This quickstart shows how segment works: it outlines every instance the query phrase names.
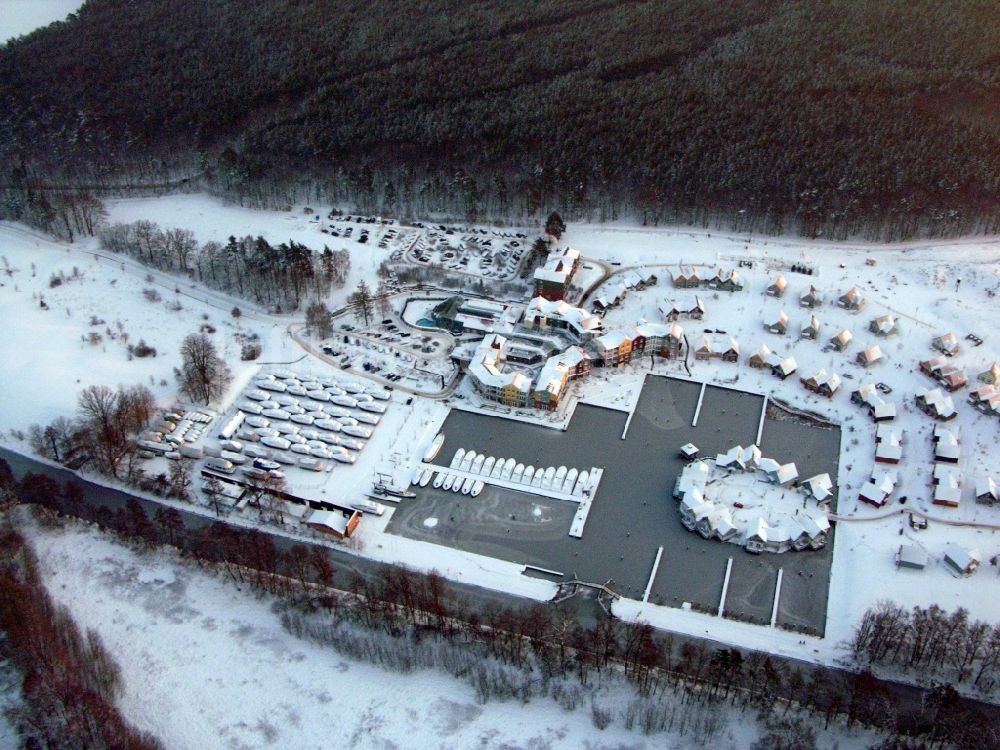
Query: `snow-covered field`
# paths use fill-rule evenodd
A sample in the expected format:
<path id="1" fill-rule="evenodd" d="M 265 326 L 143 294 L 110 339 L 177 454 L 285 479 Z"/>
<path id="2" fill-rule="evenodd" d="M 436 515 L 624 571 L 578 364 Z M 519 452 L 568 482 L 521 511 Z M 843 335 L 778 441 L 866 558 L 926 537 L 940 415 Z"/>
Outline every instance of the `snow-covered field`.
<path id="1" fill-rule="evenodd" d="M 0 45 L 11 39 L 25 34 L 56 21 L 64 20 L 68 14 L 73 13 L 83 4 L 82 0 L 0 0 Z"/>
<path id="2" fill-rule="evenodd" d="M 1000 286 L 1000 239 L 985 238 L 878 246 L 808 242 L 793 238 L 745 238 L 696 230 L 572 225 L 562 240 L 616 272 L 643 265 L 659 276 L 657 285 L 630 295 L 604 319 L 607 327 L 662 320 L 658 308 L 667 299 L 687 300 L 699 293 L 708 309 L 704 321 L 680 320 L 694 347 L 708 327 L 717 341 L 736 337 L 742 350 L 741 363 L 691 362 L 691 378 L 762 393 L 822 415 L 843 427 L 837 530 L 826 639 L 815 639 L 684 611 L 631 602 L 616 604 L 618 613 L 676 630 L 819 661 L 833 662 L 845 657 L 844 645 L 863 610 L 886 597 L 907 606 L 937 604 L 946 609 L 965 606 L 973 617 L 1000 622 L 1000 580 L 990 558 L 1000 552 L 1000 509 L 976 505 L 971 490 L 981 471 L 1000 479 L 1000 465 L 995 448 L 1000 421 L 979 414 L 966 402 L 968 387 L 953 395 L 960 416 L 953 422 L 961 441 L 962 504 L 954 510 L 929 504 L 932 420 L 913 407 L 913 393 L 934 383 L 916 369 L 916 361 L 932 357 L 931 336 L 952 330 L 963 349 L 952 361 L 965 368 L 971 383 L 1000 353 L 990 318 Z M 264 361 L 289 362 L 305 353 L 286 333 L 292 317 L 271 316 L 246 303 L 151 271 L 125 260 L 95 258 L 93 239 L 65 246 L 15 225 L 0 224 L 0 316 L 11 324 L 0 342 L 4 388 L 0 398 L 0 429 L 22 428 L 74 411 L 77 391 L 90 383 L 147 383 L 166 404 L 176 396 L 172 373 L 181 339 L 207 321 L 217 328 L 216 339 L 243 385 L 255 370 L 239 361 L 230 309 L 237 303 L 245 312 L 238 326 L 262 336 Z M 313 247 L 349 248 L 353 276 L 328 302 L 336 308 L 362 277 L 374 283 L 374 271 L 391 250 L 325 235 L 315 217 L 301 212 L 254 212 L 200 194 L 113 201 L 108 210 L 112 221 L 148 220 L 192 230 L 201 242 L 258 233 L 275 242 L 293 239 Z M 384 519 L 366 518 L 360 533 L 360 554 L 430 569 L 472 583 L 544 599 L 552 584 L 520 576 L 518 566 L 384 533 Z M 413 468 L 447 414 L 447 403 L 419 398 L 407 406 L 397 391 L 389 414 L 357 466 L 337 471 L 337 492 L 364 493 L 375 470 L 389 467 L 402 478 Z M 859 502 L 858 491 L 874 469 L 874 423 L 848 396 L 862 382 L 890 385 L 903 441 L 900 481 L 889 505 L 879 511 Z M 572 388 L 582 401 L 631 411 L 649 361 L 618 371 L 596 373 Z M 673 289 L 669 274 L 680 263 L 697 263 L 702 272 L 735 267 L 740 260 L 753 260 L 753 269 L 739 268 L 747 288 L 735 294 Z M 746 365 L 746 358 L 762 344 L 798 360 L 799 372 L 784 382 Z M 982 568 L 969 579 L 954 578 L 940 561 L 949 543 L 980 550 Z M 810 317 L 797 300 L 811 283 L 824 295 L 824 304 L 814 311 L 822 326 L 818 341 L 800 340 L 797 333 Z M 804 390 L 797 379 L 821 368 L 842 375 L 843 388 L 830 400 Z M 926 571 L 897 571 L 892 557 L 907 540 L 926 548 L 932 560 Z M 134 344 L 142 337 L 160 352 L 155 359 L 129 360 L 117 333 L 119 320 Z M 900 334 L 882 339 L 867 330 L 870 319 L 892 313 L 900 326 Z M 850 313 L 835 306 L 834 299 L 856 285 L 867 300 L 862 312 Z M 828 339 L 844 327 L 851 330 L 855 341 L 844 354 L 822 350 Z M 867 372 L 855 363 L 856 354 L 874 343 L 882 347 L 883 361 Z M 763 329 L 783 309 L 790 317 L 791 333 L 782 337 Z M 789 282 L 784 299 L 768 298 L 763 292 L 780 270 Z M 913 530 L 901 510 L 917 510 L 931 517 L 928 530 Z M 657 363 L 655 371 L 686 377 L 679 363 Z M 791 264 L 806 264 L 817 271 L 812 277 L 790 271 Z M 157 288 L 164 300 L 153 304 L 143 296 L 144 288 Z M 978 347 L 963 338 L 969 332 L 986 340 Z M 93 331 L 103 335 L 97 346 L 83 340 Z M 61 272 L 67 280 L 50 288 L 50 278 Z M 182 310 L 167 308 L 176 296 Z M 104 322 L 91 327 L 91 315 Z"/>
<path id="3" fill-rule="evenodd" d="M 0 227 L 0 319 L 18 324 L 8 326 L 1 345 L 4 391 L 0 407 L 4 428 L 24 428 L 33 423 L 45 423 L 75 410 L 77 393 L 87 385 L 144 383 L 164 402 L 172 401 L 178 389 L 171 371 L 180 364 L 179 349 L 182 338 L 209 323 L 217 329 L 214 339 L 238 380 L 253 364 L 240 362 L 240 349 L 232 334 L 238 331 L 259 333 L 267 357 L 277 360 L 301 357 L 302 353 L 275 320 L 254 319 L 251 304 L 202 289 L 190 290 L 190 284 L 127 261 L 94 255 L 95 241 L 65 245 L 23 228 L 4 223 Z M 157 357 L 128 359 L 127 343 L 138 344 L 141 339 L 157 350 Z M 229 311 L 237 304 L 245 311 L 237 326 Z M 142 291 L 155 289 L 161 300 L 149 302 Z M 100 342 L 89 343 L 90 334 L 100 335 Z M 50 284 L 61 275 L 65 279 L 55 287 Z M 181 309 L 170 309 L 177 302 Z"/>
<path id="4" fill-rule="evenodd" d="M 356 749 L 425 748 L 541 749 L 662 748 L 685 750 L 701 747 L 689 738 L 628 732 L 617 723 L 600 732 L 592 727 L 589 704 L 569 713 L 546 698 L 523 704 L 514 701 L 478 704 L 472 687 L 431 669 L 403 675 L 341 657 L 334 651 L 296 638 L 284 631 L 267 598 L 254 598 L 236 590 L 232 584 L 182 562 L 168 552 L 139 553 L 86 526 L 71 523 L 61 530 L 27 526 L 38 553 L 42 576 L 55 601 L 66 606 L 81 627 L 96 629 L 122 669 L 123 694 L 118 702 L 127 720 L 157 735 L 168 748 L 349 747 Z M 726 728 L 710 744 L 716 750 L 744 750 L 760 729 L 750 716 L 725 707 Z M 836 731 L 822 737 L 820 748 L 861 749 L 871 742 L 871 736 Z"/>

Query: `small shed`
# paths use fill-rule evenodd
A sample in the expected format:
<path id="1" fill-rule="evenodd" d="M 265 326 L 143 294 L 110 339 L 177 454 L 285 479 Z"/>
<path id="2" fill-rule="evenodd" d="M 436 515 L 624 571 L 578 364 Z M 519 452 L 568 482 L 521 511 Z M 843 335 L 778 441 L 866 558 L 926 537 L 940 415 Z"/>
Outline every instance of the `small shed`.
<path id="1" fill-rule="evenodd" d="M 885 337 L 898 333 L 898 326 L 894 317 L 890 313 L 873 319 L 869 325 L 869 330 L 878 336 Z"/>
<path id="2" fill-rule="evenodd" d="M 978 375 L 978 379 L 982 382 L 995 385 L 1000 385 L 1000 364 L 993 362 L 987 369 Z"/>
<path id="3" fill-rule="evenodd" d="M 692 461 L 698 458 L 699 448 L 692 443 L 687 443 L 679 448 L 680 455 L 688 461 Z"/>
<path id="4" fill-rule="evenodd" d="M 348 538 L 356 529 L 361 519 L 361 513 L 357 511 L 352 512 L 327 510 L 314 510 L 305 520 L 306 526 L 330 535 L 338 539 Z"/>
<path id="5" fill-rule="evenodd" d="M 996 504 L 1000 498 L 1000 493 L 996 482 L 991 476 L 985 475 L 981 475 L 977 480 L 975 492 L 977 502 L 985 504 Z"/>
<path id="6" fill-rule="evenodd" d="M 893 493 L 898 480 L 898 475 L 893 471 L 880 471 L 874 473 L 869 481 L 864 484 L 859 492 L 859 499 L 864 502 L 877 507 L 882 507 Z"/>
<path id="7" fill-rule="evenodd" d="M 960 445 L 958 437 L 955 433 L 938 425 L 934 431 L 934 458 L 935 462 L 957 463 L 960 457 Z"/>
<path id="8" fill-rule="evenodd" d="M 762 344 L 758 350 L 748 358 L 748 365 L 753 368 L 764 369 L 772 366 L 771 358 L 774 356 L 772 352 L 766 344 Z"/>
<path id="9" fill-rule="evenodd" d="M 787 281 L 783 275 L 779 274 L 776 278 L 773 283 L 768 286 L 766 290 L 766 295 L 779 298 L 783 297 L 787 288 Z"/>
<path id="10" fill-rule="evenodd" d="M 764 327 L 770 332 L 779 335 L 784 335 L 787 333 L 789 325 L 789 319 L 787 314 L 782 310 L 772 322 L 766 322 Z"/>
<path id="11" fill-rule="evenodd" d="M 856 356 L 856 361 L 864 367 L 869 368 L 881 361 L 882 357 L 882 353 L 879 346 L 875 345 L 865 349 Z"/>
<path id="12" fill-rule="evenodd" d="M 928 359 L 919 361 L 918 364 L 920 371 L 936 379 L 939 375 L 948 365 L 946 358 L 940 355 Z"/>
<path id="13" fill-rule="evenodd" d="M 772 367 L 772 374 L 777 377 L 783 380 L 793 374 L 797 369 L 797 364 L 794 358 L 790 356 L 783 359 Z"/>
<path id="14" fill-rule="evenodd" d="M 810 288 L 799 297 L 800 306 L 807 308 L 816 308 L 822 304 L 822 296 L 815 286 L 810 286 Z"/>
<path id="15" fill-rule="evenodd" d="M 947 367 L 938 374 L 937 379 L 940 384 L 949 391 L 953 392 L 962 388 L 968 383 L 967 377 L 962 369 L 954 367 Z"/>
<path id="16" fill-rule="evenodd" d="M 830 339 L 830 343 L 836 351 L 845 351 L 849 346 L 853 340 L 853 336 L 849 330 L 845 328 Z"/>
<path id="17" fill-rule="evenodd" d="M 814 340 L 818 339 L 820 332 L 820 324 L 818 319 L 815 315 L 811 315 L 808 323 L 801 328 L 800 333 L 800 337 L 805 339 Z"/>
<path id="18" fill-rule="evenodd" d="M 843 308 L 850 311 L 858 311 L 862 309 L 865 303 L 863 296 L 857 287 L 853 287 L 838 298 L 838 305 Z"/>
<path id="19" fill-rule="evenodd" d="M 941 352 L 947 356 L 954 356 L 958 354 L 960 349 L 957 337 L 953 332 L 948 332 L 934 337 L 932 340 L 932 347 L 936 350 Z"/>
<path id="20" fill-rule="evenodd" d="M 910 544 L 908 545 L 901 545 L 896 556 L 896 561 L 897 567 L 919 570 L 923 570 L 927 565 L 929 558 L 925 550 L 916 545 Z"/>
<path id="21" fill-rule="evenodd" d="M 968 576 L 973 574 L 980 564 L 980 555 L 979 551 L 974 549 L 968 550 L 952 543 L 946 550 L 943 560 L 947 567 L 952 570 L 955 574 L 962 576 Z"/>

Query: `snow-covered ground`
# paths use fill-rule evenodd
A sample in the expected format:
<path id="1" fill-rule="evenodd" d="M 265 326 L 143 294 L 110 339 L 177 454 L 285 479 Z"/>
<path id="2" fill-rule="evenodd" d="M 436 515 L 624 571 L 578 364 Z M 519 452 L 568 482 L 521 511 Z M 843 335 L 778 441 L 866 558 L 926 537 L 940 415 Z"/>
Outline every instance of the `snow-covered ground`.
<path id="1" fill-rule="evenodd" d="M 690 379 L 760 392 L 842 425 L 837 528 L 826 637 L 821 640 L 648 604 L 619 602 L 617 612 L 672 629 L 829 663 L 845 657 L 844 643 L 864 610 L 885 597 L 907 606 L 937 604 L 947 609 L 965 606 L 973 617 L 1000 622 L 1000 581 L 989 559 L 1000 551 L 1000 509 L 976 505 L 971 490 L 980 471 L 1000 476 L 995 444 L 1000 421 L 979 414 L 966 402 L 968 387 L 953 395 L 960 416 L 953 422 L 962 443 L 963 500 L 956 510 L 929 504 L 932 420 L 913 407 L 913 393 L 934 383 L 916 369 L 916 361 L 932 357 L 931 336 L 952 330 L 963 349 L 952 361 L 965 368 L 971 383 L 1000 353 L 989 316 L 998 307 L 992 294 L 1000 290 L 1000 241 L 993 237 L 880 246 L 808 242 L 794 238 L 745 238 L 696 230 L 571 225 L 563 240 L 614 273 L 645 265 L 660 277 L 657 285 L 628 295 L 604 320 L 607 327 L 661 320 L 660 303 L 702 296 L 708 311 L 703 321 L 680 320 L 693 347 L 708 327 L 718 342 L 735 336 L 742 350 L 740 364 L 692 361 Z M 286 334 L 294 318 L 270 316 L 246 303 L 140 267 L 127 260 L 94 258 L 95 241 L 85 240 L 71 246 L 48 240 L 19 226 L 3 224 L 0 235 L 0 316 L 11 324 L 0 342 L 4 388 L 0 398 L 0 429 L 22 428 L 74 411 L 77 391 L 87 384 L 146 382 L 166 404 L 176 396 L 172 373 L 181 339 L 207 321 L 217 328 L 216 339 L 243 385 L 256 370 L 239 361 L 230 309 L 237 303 L 244 311 L 238 327 L 261 335 L 265 362 L 289 362 L 303 357 L 303 349 Z M 162 226 L 190 228 L 201 241 L 258 233 L 277 243 L 291 238 L 313 247 L 349 248 L 352 260 L 352 279 L 329 300 L 335 308 L 362 278 L 374 283 L 376 267 L 392 250 L 324 234 L 314 214 L 252 211 L 199 194 L 111 202 L 108 210 L 113 221 L 153 220 Z M 337 470 L 337 492 L 354 495 L 368 491 L 374 471 L 386 468 L 407 480 L 447 415 L 448 403 L 416 397 L 410 406 L 397 390 L 390 412 L 356 466 Z M 464 581 L 544 599 L 552 585 L 523 577 L 516 566 L 383 533 L 388 514 L 381 519 L 366 518 L 359 535 L 360 554 L 440 571 Z M 864 410 L 850 403 L 850 392 L 866 381 L 890 385 L 904 444 L 899 483 L 888 507 L 878 510 L 858 502 L 858 491 L 874 470 L 874 425 Z M 580 400 L 626 411 L 633 410 L 649 360 L 615 372 L 599 371 L 570 387 Z M 672 288 L 669 272 L 679 263 L 698 264 L 702 272 L 735 267 L 740 260 L 753 260 L 753 269 L 739 268 L 747 288 L 734 294 Z M 762 344 L 798 360 L 799 371 L 785 382 L 747 366 L 746 359 Z M 972 578 L 956 579 L 943 566 L 940 559 L 948 543 L 979 549 L 984 563 Z M 831 400 L 806 391 L 797 380 L 821 368 L 840 374 L 844 384 Z M 797 334 L 810 315 L 797 301 L 812 283 L 825 299 L 814 312 L 822 326 L 818 341 L 800 340 Z M 932 559 L 926 571 L 898 571 L 893 554 L 907 540 L 925 547 Z M 131 343 L 143 338 L 160 352 L 156 358 L 129 361 L 120 340 L 111 340 L 120 319 Z M 867 330 L 870 319 L 893 314 L 901 329 L 897 336 L 882 339 Z M 854 285 L 867 301 L 859 314 L 841 310 L 833 301 Z M 852 331 L 855 341 L 844 354 L 822 350 L 829 338 L 844 327 Z M 881 346 L 884 360 L 867 372 L 854 362 L 857 353 L 874 344 Z M 790 317 L 791 333 L 781 337 L 763 329 L 783 309 Z M 779 271 L 788 279 L 788 290 L 781 300 L 763 294 Z M 928 530 L 913 530 L 901 510 L 920 511 L 931 518 Z M 680 362 L 658 362 L 654 371 L 688 378 Z M 156 287 L 164 301 L 148 303 L 141 291 Z M 471 403 L 464 383 L 452 404 Z M 812 276 L 790 271 L 794 263 L 814 268 Z M 97 346 L 83 341 L 92 330 L 104 336 Z M 978 347 L 963 338 L 969 332 L 986 340 Z M 558 428 L 567 414 L 559 412 L 547 424 Z M 50 289 L 50 278 L 61 272 L 67 279 Z M 525 419 L 500 407 L 488 412 Z M 183 309 L 167 309 L 176 296 Z M 301 367 L 328 367 L 308 360 Z M 91 327 L 91 315 L 105 322 Z M 587 275 L 599 279 L 597 265 Z"/>
<path id="2" fill-rule="evenodd" d="M 365 748 L 477 748 L 489 749 L 666 748 L 686 750 L 705 746 L 675 735 L 644 736 L 615 724 L 600 732 L 592 726 L 589 705 L 567 712 L 544 697 L 525 704 L 513 701 L 478 704 L 471 686 L 431 669 L 403 675 L 342 657 L 334 651 L 291 636 L 282 627 L 267 598 L 252 597 L 237 590 L 230 581 L 215 577 L 165 552 L 144 553 L 118 543 L 91 528 L 72 523 L 60 530 L 29 525 L 27 530 L 38 552 L 42 577 L 56 602 L 66 606 L 79 626 L 96 630 L 122 669 L 120 708 L 128 721 L 157 735 L 168 749 L 230 747 Z M 742 750 L 752 743 L 760 728 L 751 716 L 723 706 L 725 727 L 710 743 L 716 750 Z M 872 736 L 835 730 L 821 737 L 820 747 L 859 750 L 872 742 Z"/>
<path id="3" fill-rule="evenodd" d="M 213 338 L 220 353 L 224 355 L 237 380 L 255 364 L 240 362 L 240 348 L 233 334 L 258 333 L 264 346 L 264 357 L 276 361 L 301 357 L 303 351 L 288 338 L 277 320 L 254 317 L 253 307 L 240 300 L 199 288 L 192 290 L 190 283 L 144 268 L 128 260 L 96 255 L 94 240 L 67 246 L 19 226 L 1 223 L 0 232 L 0 319 L 18 324 L 8 326 L 0 346 L 4 391 L 0 407 L 4 428 L 24 428 L 33 423 L 45 423 L 75 410 L 77 393 L 87 385 L 145 383 L 163 402 L 173 401 L 177 388 L 172 372 L 180 363 L 179 349 L 182 339 L 208 323 L 218 329 Z M 157 350 L 156 357 L 128 359 L 127 345 L 142 340 Z M 236 304 L 245 312 L 237 323 L 229 313 Z M 146 289 L 155 290 L 161 299 L 152 303 L 143 294 Z M 100 342 L 90 343 L 91 333 L 100 336 Z M 60 276 L 64 279 L 56 287 L 51 284 Z"/>
<path id="4" fill-rule="evenodd" d="M 25 34 L 56 21 L 64 20 L 68 14 L 75 12 L 83 4 L 83 0 L 0 0 L 0 46 L 11 39 Z"/>

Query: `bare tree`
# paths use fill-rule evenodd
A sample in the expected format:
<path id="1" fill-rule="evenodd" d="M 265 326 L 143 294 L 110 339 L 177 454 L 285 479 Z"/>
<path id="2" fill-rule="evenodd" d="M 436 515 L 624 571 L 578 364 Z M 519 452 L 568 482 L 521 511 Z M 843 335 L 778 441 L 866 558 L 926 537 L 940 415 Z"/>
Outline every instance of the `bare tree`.
<path id="1" fill-rule="evenodd" d="M 121 463 L 133 449 L 126 426 L 128 422 L 122 413 L 123 401 L 121 394 L 104 385 L 94 385 L 86 388 L 79 394 L 78 403 L 80 416 L 86 433 L 90 438 L 88 449 L 101 471 L 117 477 Z"/>
<path id="2" fill-rule="evenodd" d="M 181 346 L 182 363 L 181 374 L 181 388 L 192 400 L 208 403 L 221 397 L 232 378 L 230 371 L 219 356 L 211 339 L 205 333 L 195 333 L 186 337 Z"/>
<path id="3" fill-rule="evenodd" d="M 380 314 L 387 315 L 392 312 L 392 291 L 384 280 L 380 280 L 377 287 L 374 297 L 377 308 Z"/>
<path id="4" fill-rule="evenodd" d="M 184 458 L 171 462 L 168 471 L 168 475 L 169 495 L 182 500 L 190 500 L 190 488 L 193 482 L 190 462 Z"/>
<path id="5" fill-rule="evenodd" d="M 306 324 L 307 328 L 317 340 L 321 340 L 329 338 L 333 333 L 332 317 L 330 312 L 326 305 L 321 301 L 317 300 L 309 304 L 306 309 Z"/>
<path id="6" fill-rule="evenodd" d="M 363 319 L 367 327 L 373 314 L 373 305 L 374 297 L 368 284 L 362 279 L 355 291 L 349 296 L 348 301 L 355 308 L 355 317 L 359 320 Z"/>
<path id="7" fill-rule="evenodd" d="M 159 507 L 154 514 L 154 520 L 160 530 L 162 537 L 166 543 L 172 546 L 176 546 L 180 533 L 184 528 L 184 522 L 180 512 L 173 508 L 167 507 Z"/>

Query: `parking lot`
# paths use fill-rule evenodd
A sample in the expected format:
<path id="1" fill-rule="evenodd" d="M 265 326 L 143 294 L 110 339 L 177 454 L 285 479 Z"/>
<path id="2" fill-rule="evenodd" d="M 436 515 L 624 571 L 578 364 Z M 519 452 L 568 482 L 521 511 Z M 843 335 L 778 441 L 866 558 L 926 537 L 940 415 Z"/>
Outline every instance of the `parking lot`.
<path id="1" fill-rule="evenodd" d="M 433 266 L 462 273 L 499 280 L 512 279 L 518 275 L 523 260 L 528 250 L 525 234 L 464 227 L 435 226 L 416 224 L 414 228 L 402 230 L 395 240 L 397 246 L 392 255 L 392 261 L 420 266 Z"/>
<path id="2" fill-rule="evenodd" d="M 691 427 L 700 385 L 651 375 L 647 380 L 624 440 L 620 438 L 628 415 L 592 406 L 578 406 L 568 430 L 560 432 L 509 420 L 457 411 L 451 412 L 442 429 L 447 438 L 436 462 L 445 467 L 459 447 L 532 464 L 604 467 L 604 477 L 592 505 L 582 540 L 567 536 L 574 506 L 563 508 L 557 501 L 491 488 L 475 499 L 430 488 L 417 488 L 417 498 L 403 502 L 388 525 L 388 531 L 547 569 L 595 583 L 609 582 L 622 595 L 642 599 L 659 546 L 663 547 L 662 559 L 651 590 L 650 601 L 671 606 L 688 606 L 717 613 L 728 559 L 734 559 L 725 607 L 727 615 L 759 623 L 770 622 L 778 569 L 784 570 L 776 623 L 812 632 L 823 633 L 834 532 L 825 550 L 755 556 L 734 545 L 705 540 L 683 528 L 671 490 L 683 463 L 677 452 L 680 445 L 693 441 L 705 455 L 713 455 L 739 443 L 746 445 L 755 441 L 763 400 L 762 396 L 714 387 L 707 387 L 697 427 Z M 765 455 L 796 462 L 802 477 L 825 471 L 836 477 L 840 442 L 840 428 L 821 427 L 784 417 L 765 420 L 761 446 Z"/>
<path id="3" fill-rule="evenodd" d="M 288 492 L 307 494 L 325 484 L 330 473 L 338 466 L 354 464 L 378 428 L 390 405 L 390 392 L 379 386 L 343 378 L 301 376 L 287 369 L 260 372 L 237 399 L 233 408 L 219 419 L 198 446 L 206 458 L 202 468 L 224 477 L 261 482 L 280 479 Z"/>
<path id="4" fill-rule="evenodd" d="M 450 340 L 444 334 L 416 330 L 390 317 L 371 321 L 367 326 L 358 321 L 341 323 L 334 335 L 320 343 L 320 350 L 344 370 L 359 370 L 390 382 L 406 381 L 411 385 L 422 388 L 440 386 L 441 378 L 450 378 L 455 368 L 447 356 L 450 349 Z"/>

